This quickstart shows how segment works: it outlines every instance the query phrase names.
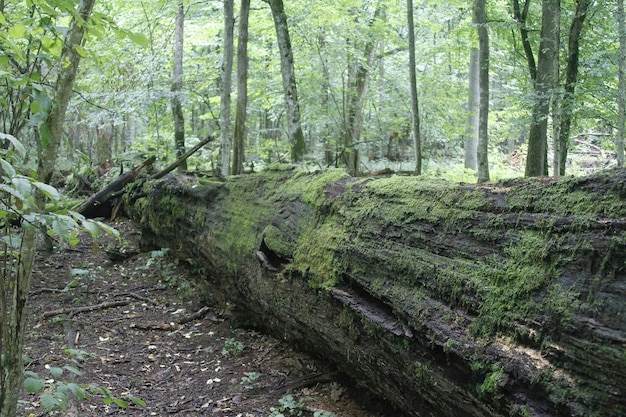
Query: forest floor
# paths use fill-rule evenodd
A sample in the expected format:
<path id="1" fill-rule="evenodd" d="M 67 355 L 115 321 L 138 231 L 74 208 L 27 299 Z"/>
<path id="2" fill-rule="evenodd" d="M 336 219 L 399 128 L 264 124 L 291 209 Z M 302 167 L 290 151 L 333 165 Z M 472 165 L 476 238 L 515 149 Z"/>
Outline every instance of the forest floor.
<path id="1" fill-rule="evenodd" d="M 112 236 L 100 236 L 96 241 L 85 235 L 76 247 L 63 246 L 51 252 L 39 251 L 34 271 L 30 300 L 30 314 L 26 345 L 26 369 L 30 384 L 44 390 L 31 394 L 22 392 L 19 415 L 32 417 L 58 414 L 48 413 L 44 405 L 54 403 L 54 398 L 68 388 L 81 395 L 81 388 L 89 387 L 90 396 L 80 400 L 69 394 L 68 409 L 57 413 L 68 416 L 205 416 L 238 417 L 267 416 L 366 417 L 399 415 L 383 404 L 375 401 L 367 390 L 332 372 L 332 367 L 321 360 L 294 350 L 280 341 L 249 329 L 237 328 L 227 306 L 221 305 L 206 307 L 200 290 L 195 286 L 193 272 L 187 266 L 178 264 L 162 251 L 141 252 L 139 248 L 140 232 L 130 221 L 122 219 L 111 223 L 121 234 L 124 251 L 138 253 L 126 260 L 111 261 L 105 249 L 120 245 Z"/>

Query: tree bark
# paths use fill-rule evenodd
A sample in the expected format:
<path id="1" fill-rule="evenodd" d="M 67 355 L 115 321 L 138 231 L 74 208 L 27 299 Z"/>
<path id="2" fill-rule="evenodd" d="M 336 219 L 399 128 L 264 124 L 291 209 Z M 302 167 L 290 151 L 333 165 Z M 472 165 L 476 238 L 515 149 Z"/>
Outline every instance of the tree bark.
<path id="1" fill-rule="evenodd" d="M 248 43 L 248 20 L 250 9 L 250 0 L 241 0 L 239 26 L 237 61 L 237 98 L 235 124 L 233 139 L 233 160 L 232 173 L 235 175 L 243 173 L 243 165 L 245 154 L 245 131 L 247 111 L 247 99 L 248 55 L 247 51 Z"/>
<path id="2" fill-rule="evenodd" d="M 559 169 L 560 175 L 565 175 L 567 158 L 570 141 L 571 124 L 573 115 L 574 103 L 574 95 L 577 82 L 579 61 L 579 48 L 580 40 L 586 18 L 591 5 L 589 0 L 578 0 L 575 14 L 570 27 L 568 45 L 568 56 L 566 74 L 566 79 L 564 87 L 564 96 L 562 102 L 562 109 L 559 133 L 560 167 Z"/>
<path id="3" fill-rule="evenodd" d="M 67 108 L 72 95 L 74 83 L 81 57 L 75 47 L 82 44 L 86 25 L 95 4 L 95 0 L 81 0 L 76 9 L 76 14 L 72 20 L 63 47 L 59 64 L 59 74 L 54 87 L 54 96 L 51 109 L 47 119 L 40 128 L 41 142 L 38 147 L 38 157 L 37 180 L 46 183 L 50 183 L 55 166 L 61 141 Z"/>
<path id="4" fill-rule="evenodd" d="M 560 18 L 560 0 L 542 0 L 542 17 L 541 38 L 539 46 L 535 84 L 535 95 L 528 142 L 528 150 L 525 171 L 525 176 L 543 176 L 548 174 L 547 155 L 547 141 L 548 121 L 551 99 L 555 87 L 554 68 L 558 63 L 558 53 L 559 35 L 558 30 Z"/>
<path id="5" fill-rule="evenodd" d="M 479 80 L 479 113 L 477 153 L 477 161 L 478 165 L 477 176 L 478 183 L 489 181 L 488 146 L 488 139 L 489 89 L 489 37 L 486 19 L 486 0 L 475 0 L 474 7 L 474 20 L 477 26 L 479 42 L 479 72 L 478 76 Z"/>
<path id="6" fill-rule="evenodd" d="M 527 179 L 486 186 L 453 183 L 418 177 L 403 177 L 356 179 L 336 170 L 312 174 L 278 168 L 258 174 L 232 177 L 222 184 L 199 185 L 191 179 L 175 175 L 137 187 L 125 199 L 127 212 L 142 225 L 144 242 L 169 247 L 183 259 L 193 259 L 206 270 L 207 285 L 227 298 L 242 321 L 322 356 L 409 415 L 437 417 L 544 416 L 598 415 L 616 417 L 626 413 L 626 364 L 623 358 L 623 345 L 626 341 L 626 308 L 623 299 L 626 270 L 626 170 L 605 171 L 589 177 L 554 180 Z"/>
<path id="7" fill-rule="evenodd" d="M 624 134 L 626 118 L 626 26 L 624 14 L 624 7 L 623 0 L 617 0 L 617 6 L 618 28 L 620 49 L 618 57 L 619 61 L 618 68 L 618 124 L 616 142 L 616 158 L 618 167 L 624 167 Z"/>
<path id="8" fill-rule="evenodd" d="M 407 0 L 407 15 L 409 47 L 409 74 L 411 98 L 412 131 L 414 140 L 415 170 L 415 175 L 421 175 L 422 171 L 422 163 L 421 140 L 420 128 L 419 107 L 417 92 L 415 44 L 413 5 L 413 0 Z"/>
<path id="9" fill-rule="evenodd" d="M 230 171 L 231 151 L 232 146 L 231 129 L 231 118 L 230 114 L 232 82 L 232 73 L 234 50 L 234 0 L 224 0 L 224 34 L 223 45 L 224 49 L 221 67 L 221 86 L 220 117 L 220 171 L 222 176 L 227 177 Z"/>
<path id="10" fill-rule="evenodd" d="M 171 94 L 171 103 L 174 125 L 174 137 L 176 157 L 178 159 L 185 154 L 185 124 L 181 101 L 183 82 L 183 56 L 184 22 L 184 8 L 183 3 L 176 0 L 177 10 L 175 24 L 174 57 Z M 181 171 L 187 171 L 187 163 L 185 158 L 177 168 Z"/>
<path id="11" fill-rule="evenodd" d="M 287 17 L 284 8 L 282 0 L 263 0 L 270 5 L 275 27 L 280 54 L 281 70 L 287 118 L 287 125 L 288 135 L 291 145 L 291 158 L 292 162 L 298 162 L 303 160 L 306 146 L 301 125 L 299 104 L 298 99 L 293 54 L 287 21 Z"/>
<path id="12" fill-rule="evenodd" d="M 28 295 L 32 278 L 32 269 L 35 256 L 35 240 L 38 230 L 32 225 L 24 228 L 15 273 L 11 272 L 6 258 L 2 269 L 3 273 L 1 285 L 3 298 L 0 302 L 3 305 L 0 330 L 0 351 L 2 358 L 0 366 L 0 417 L 12 417 L 16 415 L 17 403 L 23 377 L 23 359 L 25 330 L 27 319 L 27 311 Z M 81 57 L 75 47 L 82 45 L 86 25 L 94 6 L 95 0 L 81 0 L 71 21 L 61 54 L 59 65 L 59 74 L 54 87 L 54 96 L 48 118 L 42 124 L 40 128 L 41 143 L 38 144 L 38 163 L 36 177 L 41 182 L 50 183 L 55 167 L 63 129 L 67 107 L 73 91 L 73 86 Z M 45 205 L 45 198 L 41 192 L 35 195 L 35 204 L 37 209 L 43 209 Z M 15 275 L 12 282 L 6 278 Z"/>
<path id="13" fill-rule="evenodd" d="M 370 31 L 376 20 L 380 18 L 383 12 L 382 6 L 378 4 L 371 19 L 368 21 L 368 33 L 365 34 L 366 38 L 363 53 L 363 59 L 353 63 L 354 69 L 348 68 L 349 77 L 348 84 L 348 89 L 345 100 L 347 101 L 344 117 L 343 138 L 343 159 L 348 171 L 351 175 L 356 176 L 360 174 L 360 164 L 359 145 L 363 123 L 363 108 L 367 92 L 369 72 L 373 65 L 375 57 L 375 43 Z"/>
<path id="14" fill-rule="evenodd" d="M 464 143 L 464 164 L 465 168 L 471 169 L 476 171 L 478 167 L 477 158 L 478 127 L 479 123 L 479 100 L 480 94 L 479 83 L 478 48 L 472 48 L 470 52 L 468 102 L 468 117 Z"/>

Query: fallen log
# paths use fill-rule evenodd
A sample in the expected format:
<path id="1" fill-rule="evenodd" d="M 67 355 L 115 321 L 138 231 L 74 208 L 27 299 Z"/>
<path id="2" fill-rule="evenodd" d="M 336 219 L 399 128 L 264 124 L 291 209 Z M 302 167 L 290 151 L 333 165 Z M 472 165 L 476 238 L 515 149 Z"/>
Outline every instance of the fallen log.
<path id="1" fill-rule="evenodd" d="M 125 197 L 125 211 L 142 225 L 144 241 L 163 247 L 205 269 L 207 285 L 235 304 L 235 311 L 243 321 L 323 356 L 367 388 L 410 416 L 607 416 L 626 416 L 626 170 L 612 170 L 581 178 L 551 179 L 522 179 L 480 186 L 419 177 L 351 178 L 338 171 L 308 173 L 276 167 L 257 174 L 229 178 L 226 182 L 200 182 L 192 178 L 171 174 L 158 181 L 136 182 Z"/>
<path id="2" fill-rule="evenodd" d="M 135 179 L 143 169 L 153 164 L 156 160 L 156 156 L 151 156 L 140 165 L 122 174 L 104 188 L 89 197 L 73 210 L 83 215 L 88 218 L 103 217 L 110 217 L 115 203 L 111 200 L 115 198 L 124 186 Z"/>

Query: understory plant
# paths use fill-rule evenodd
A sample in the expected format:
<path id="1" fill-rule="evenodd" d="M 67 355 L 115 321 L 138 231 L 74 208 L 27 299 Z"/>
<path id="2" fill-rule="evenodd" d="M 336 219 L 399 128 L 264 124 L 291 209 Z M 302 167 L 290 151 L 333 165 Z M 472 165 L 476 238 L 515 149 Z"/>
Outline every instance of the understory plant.
<path id="1" fill-rule="evenodd" d="M 66 243 L 74 246 L 79 242 L 78 235 L 81 231 L 87 231 L 96 237 L 103 230 L 119 237 L 118 233 L 110 227 L 100 222 L 87 219 L 78 213 L 67 210 L 58 212 L 46 211 L 45 201 L 50 200 L 57 205 L 61 204 L 62 196 L 54 187 L 36 180 L 31 176 L 23 161 L 26 151 L 22 144 L 14 137 L 0 132 L 0 140 L 9 145 L 0 148 L 0 220 L 2 260 L 0 267 L 0 417 L 16 416 L 18 397 L 24 374 L 23 354 L 27 320 L 28 298 L 36 252 L 37 236 L 41 235 L 59 245 Z"/>

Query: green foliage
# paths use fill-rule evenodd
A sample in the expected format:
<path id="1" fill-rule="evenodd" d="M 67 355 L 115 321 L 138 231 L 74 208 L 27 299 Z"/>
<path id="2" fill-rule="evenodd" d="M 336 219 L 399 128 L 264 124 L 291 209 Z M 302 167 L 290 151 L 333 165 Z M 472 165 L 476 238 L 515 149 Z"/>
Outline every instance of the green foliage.
<path id="1" fill-rule="evenodd" d="M 129 401 L 138 406 L 145 407 L 146 403 L 142 400 L 130 394 L 126 394 L 127 400 L 115 396 L 108 388 L 94 384 L 77 383 L 73 381 L 76 377 L 81 377 L 82 373 L 79 369 L 80 364 L 97 355 L 95 355 L 79 350 L 67 349 L 66 353 L 70 356 L 70 363 L 61 367 L 48 365 L 45 366 L 51 377 L 45 378 L 32 371 L 26 371 L 23 385 L 26 392 L 33 395 L 38 395 L 40 403 L 49 412 L 66 410 L 71 394 L 79 401 L 95 395 L 101 395 L 105 404 L 114 404 L 123 409 L 128 408 Z"/>
<path id="2" fill-rule="evenodd" d="M 243 387 L 247 390 L 252 390 L 254 387 L 254 385 L 257 381 L 260 376 L 260 373 L 256 372 L 247 372 L 246 371 L 245 376 L 241 377 L 241 380 L 240 385 L 245 386 Z"/>
<path id="3" fill-rule="evenodd" d="M 302 416 L 308 411 L 307 403 L 311 399 L 307 397 L 296 398 L 293 394 L 286 394 L 278 400 L 280 405 L 277 407 L 271 407 L 269 417 L 279 417 Z M 336 415 L 331 412 L 323 410 L 316 410 L 314 413 L 314 417 L 333 417 Z"/>
<path id="4" fill-rule="evenodd" d="M 224 346 L 221 352 L 223 356 L 240 356 L 243 352 L 245 348 L 245 344 L 244 343 L 233 338 L 229 338 L 224 341 Z"/>

